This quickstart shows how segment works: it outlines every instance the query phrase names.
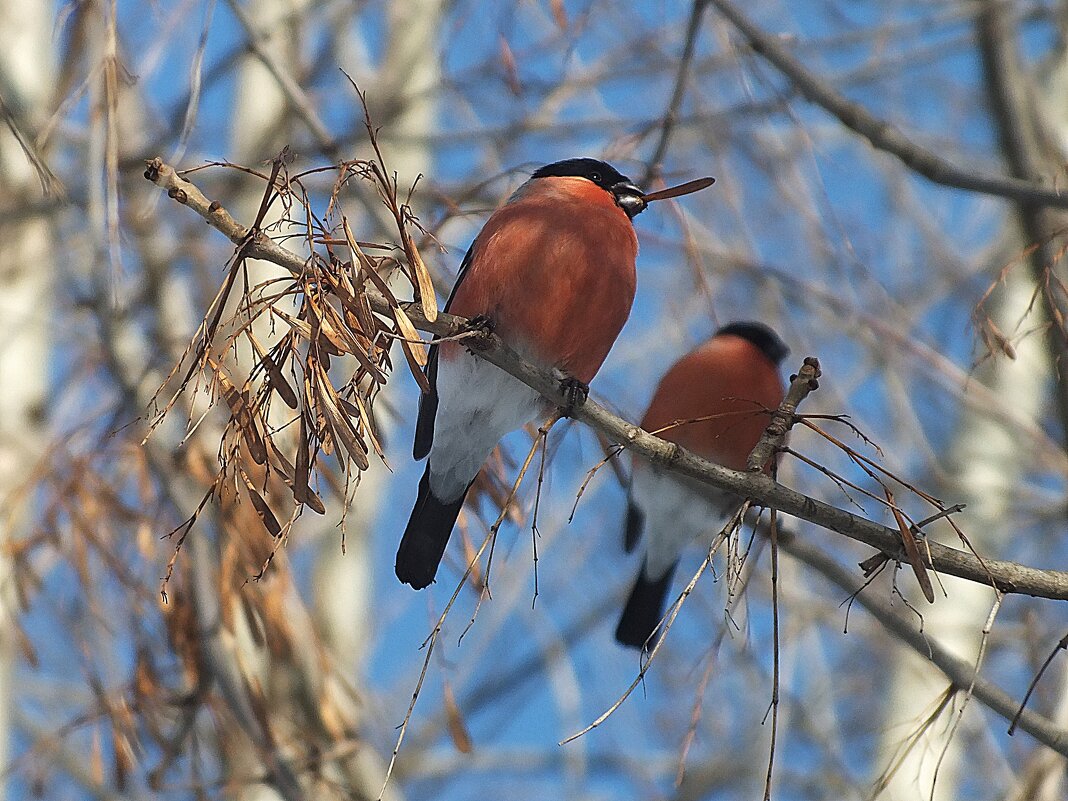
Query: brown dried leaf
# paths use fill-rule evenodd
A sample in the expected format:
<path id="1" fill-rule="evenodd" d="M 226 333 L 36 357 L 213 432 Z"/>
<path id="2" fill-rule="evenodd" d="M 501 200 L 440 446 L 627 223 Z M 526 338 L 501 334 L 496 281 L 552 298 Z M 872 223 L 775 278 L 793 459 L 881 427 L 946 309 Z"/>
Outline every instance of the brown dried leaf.
<path id="1" fill-rule="evenodd" d="M 393 310 L 401 338 L 400 343 L 412 374 L 423 393 L 430 393 L 429 382 L 422 370 L 427 364 L 427 355 L 425 347 L 408 317 L 400 308 L 396 306 Z M 411 344 L 417 340 L 419 344 Z"/>
<path id="2" fill-rule="evenodd" d="M 319 336 L 316 341 L 320 354 L 324 358 L 335 357 L 343 355 L 346 351 L 343 347 L 339 346 L 329 334 L 333 334 L 333 337 L 337 337 L 335 332 L 328 332 L 324 326 L 319 326 L 318 330 Z"/>
<path id="3" fill-rule="evenodd" d="M 153 559 L 156 552 L 156 533 L 153 527 L 153 522 L 146 519 L 138 522 L 136 529 L 136 533 L 135 538 L 138 550 L 145 559 Z"/>
<path id="4" fill-rule="evenodd" d="M 259 517 L 270 534 L 276 538 L 282 535 L 282 527 L 271 509 L 252 482 L 244 470 L 240 470 L 240 474 L 244 482 L 252 503 Z"/>
<path id="5" fill-rule="evenodd" d="M 550 0 L 550 7 L 554 20 L 561 32 L 566 32 L 568 28 L 568 19 L 566 10 L 564 6 L 563 0 Z"/>
<path id="6" fill-rule="evenodd" d="M 333 347 L 334 352 L 330 355 L 339 356 L 350 351 L 350 346 L 338 331 L 325 319 L 320 319 L 320 332 L 321 336 L 320 343 L 324 337 Z"/>
<path id="7" fill-rule="evenodd" d="M 459 752 L 467 755 L 473 751 L 473 744 L 452 690 L 451 684 L 446 680 L 444 687 L 444 701 L 447 720 L 447 727 L 454 745 Z"/>
<path id="8" fill-rule="evenodd" d="M 421 393 L 427 393 L 431 392 L 429 383 L 420 366 L 416 361 L 414 355 L 409 347 L 402 340 L 402 350 L 412 374 L 420 388 Z"/>
<path id="9" fill-rule="evenodd" d="M 983 329 L 984 339 L 990 351 L 999 350 L 1011 360 L 1017 359 L 1017 351 L 1011 342 L 994 322 L 992 319 L 987 318 L 984 322 Z"/>
<path id="10" fill-rule="evenodd" d="M 93 729 L 91 741 L 90 766 L 90 775 L 94 783 L 98 786 L 104 786 L 105 780 L 100 729 L 96 725 Z"/>
<path id="11" fill-rule="evenodd" d="M 364 254 L 361 261 L 360 275 L 364 277 L 369 278 L 376 288 L 388 301 L 392 307 L 397 307 L 399 303 L 396 297 L 386 282 L 378 272 L 374 263 Z M 381 262 L 387 261 L 382 258 Z M 390 262 L 396 263 L 394 259 Z"/>
<path id="12" fill-rule="evenodd" d="M 402 345 L 411 349 L 414 360 L 421 368 L 427 365 L 427 353 L 425 344 L 404 310 L 398 306 L 393 311 L 402 338 Z"/>
<path id="13" fill-rule="evenodd" d="M 362 317 L 365 305 L 356 300 L 347 301 L 342 300 L 342 318 L 344 325 L 348 330 L 350 334 L 361 346 L 360 350 L 368 354 L 372 354 L 372 341 L 365 332 L 368 326 L 372 326 L 371 330 L 375 330 L 373 321 L 368 311 L 366 320 Z"/>
<path id="14" fill-rule="evenodd" d="M 258 678 L 245 674 L 244 676 L 246 692 L 250 703 L 250 707 L 254 714 L 269 748 L 274 749 L 276 740 L 270 714 L 271 706 Z"/>
<path id="15" fill-rule="evenodd" d="M 330 331 L 338 340 L 345 352 L 353 356 L 378 384 L 384 384 L 387 378 L 367 354 L 367 349 L 349 329 L 346 323 L 332 306 L 326 306 L 323 310 L 323 332 Z"/>
<path id="16" fill-rule="evenodd" d="M 310 439 L 308 430 L 306 413 L 302 413 L 300 417 L 298 442 L 292 486 L 295 500 L 299 503 L 311 504 L 309 499 L 314 495 L 311 491 L 309 484 L 310 464 Z M 306 393 L 309 389 L 307 379 L 305 379 Z"/>
<path id="17" fill-rule="evenodd" d="M 133 767 L 133 758 L 128 740 L 113 719 L 112 723 L 113 767 L 116 787 L 121 791 L 127 789 L 128 783 L 128 778 Z"/>
<path id="18" fill-rule="evenodd" d="M 345 344 L 337 333 L 328 324 L 324 317 L 324 312 L 314 293 L 308 292 L 305 296 L 305 311 L 312 319 L 312 335 L 320 351 L 332 356 L 339 356 L 347 350 Z"/>
<path id="19" fill-rule="evenodd" d="M 255 598 L 246 586 L 237 596 L 241 612 L 247 625 L 247 631 L 256 647 L 264 647 L 267 643 L 267 632 L 258 602 L 262 601 L 262 597 Z"/>
<path id="20" fill-rule="evenodd" d="M 378 272 L 375 262 L 364 253 L 351 233 L 347 220 L 343 217 L 343 224 L 350 247 L 350 251 L 353 265 L 359 264 L 358 281 L 362 284 L 363 279 L 369 279 L 378 290 L 388 301 L 391 307 L 395 309 L 399 307 L 399 302 L 387 283 Z M 378 326 L 367 325 L 363 327 L 368 334 Z M 379 265 L 387 261 L 387 259 L 379 259 Z M 396 265 L 396 260 L 388 259 Z M 434 312 L 436 317 L 436 306 Z"/>
<path id="21" fill-rule="evenodd" d="M 436 294 L 431 277 L 414 242 L 409 235 L 405 233 L 405 245 L 408 256 L 416 275 L 419 299 L 424 316 L 430 322 L 434 322 L 438 316 Z"/>
<path id="22" fill-rule="evenodd" d="M 326 271 L 326 277 L 336 288 L 336 294 L 347 299 L 352 299 L 356 297 L 357 293 L 357 289 L 353 284 L 350 275 L 350 271 L 346 269 L 344 264 L 337 264 L 338 269 L 334 270 Z M 356 247 L 360 247 L 359 242 Z"/>
<path id="23" fill-rule="evenodd" d="M 301 336 L 304 340 L 311 341 L 313 338 L 313 332 L 312 327 L 308 322 L 292 316 L 277 307 L 272 306 L 270 310 L 272 314 L 276 315 L 285 321 L 293 330 L 293 332 Z"/>
<path id="24" fill-rule="evenodd" d="M 140 702 L 150 699 L 155 699 L 162 690 L 148 650 L 144 649 L 139 649 L 136 660 L 133 685 L 134 697 Z"/>
<path id="25" fill-rule="evenodd" d="M 242 438 L 254 461 L 261 465 L 265 464 L 267 456 L 264 440 L 255 422 L 254 412 L 247 391 L 239 390 L 229 379 L 221 368 L 209 356 L 208 363 L 214 373 L 225 400 L 231 411 L 232 419 L 241 432 Z"/>
<path id="26" fill-rule="evenodd" d="M 291 489 L 295 489 L 295 479 L 296 471 L 293 465 L 283 453 L 278 449 L 273 440 L 269 440 L 269 445 L 273 454 L 272 466 L 282 475 L 283 480 Z M 325 506 L 319 495 L 307 487 L 308 499 L 303 502 L 320 515 L 325 514 Z"/>
<path id="27" fill-rule="evenodd" d="M 892 493 L 888 490 L 884 490 L 890 508 L 901 534 L 903 545 L 909 562 L 925 597 L 929 603 L 934 603 L 935 597 L 932 584 L 910 526 L 894 502 Z"/>
<path id="28" fill-rule="evenodd" d="M 342 222 L 343 228 L 350 251 L 350 258 L 354 266 L 359 264 L 361 268 L 362 277 L 357 276 L 360 284 L 368 277 L 371 277 L 374 273 L 373 263 L 369 257 L 364 253 L 358 241 L 353 235 L 346 216 L 342 216 Z"/>
<path id="29" fill-rule="evenodd" d="M 319 447 L 322 452 L 327 455 L 333 455 L 335 451 L 334 437 L 329 424 L 325 412 L 319 406 L 319 400 L 317 396 L 315 400 L 316 408 L 316 423 L 317 435 L 319 439 Z"/>
<path id="30" fill-rule="evenodd" d="M 507 41 L 504 36 L 499 36 L 499 53 L 501 62 L 504 72 L 505 81 L 509 89 L 514 96 L 518 97 L 522 95 L 522 87 L 518 75 L 517 64 L 513 53 Z"/>
<path id="31" fill-rule="evenodd" d="M 14 623 L 14 629 L 19 650 L 28 664 L 34 669 L 38 668 L 40 664 L 38 654 L 31 639 L 27 634 L 21 623 L 17 619 L 13 619 L 9 624 Z"/>
<path id="32" fill-rule="evenodd" d="M 350 458 L 359 470 L 366 470 L 369 466 L 368 451 L 359 434 L 355 429 L 347 415 L 341 410 L 336 393 L 324 371 L 320 368 L 316 373 L 317 407 L 325 416 L 330 427 L 339 441 L 348 453 Z"/>
<path id="33" fill-rule="evenodd" d="M 371 441 L 372 445 L 380 459 L 385 463 L 386 459 L 382 446 L 375 434 L 375 428 L 374 421 L 362 397 L 358 393 L 355 396 L 358 407 L 358 414 L 352 416 L 357 416 L 362 420 L 364 429 Z"/>
<path id="34" fill-rule="evenodd" d="M 890 558 L 885 554 L 880 552 L 858 563 L 865 578 L 869 578 L 874 572 L 882 567 Z"/>
<path id="35" fill-rule="evenodd" d="M 382 327 L 377 324 L 371 311 L 369 303 L 365 295 L 362 294 L 351 299 L 341 298 L 343 308 L 347 325 L 353 331 L 368 338 L 369 344 L 376 333 Z"/>
<path id="36" fill-rule="evenodd" d="M 288 407 L 295 410 L 298 406 L 298 401 L 294 390 L 287 380 L 282 372 L 279 364 L 274 361 L 274 352 L 282 353 L 288 346 L 288 335 L 272 348 L 271 353 L 265 352 L 250 328 L 245 331 L 247 336 L 259 358 L 259 365 L 264 371 L 267 377 L 267 383 L 281 398 Z"/>

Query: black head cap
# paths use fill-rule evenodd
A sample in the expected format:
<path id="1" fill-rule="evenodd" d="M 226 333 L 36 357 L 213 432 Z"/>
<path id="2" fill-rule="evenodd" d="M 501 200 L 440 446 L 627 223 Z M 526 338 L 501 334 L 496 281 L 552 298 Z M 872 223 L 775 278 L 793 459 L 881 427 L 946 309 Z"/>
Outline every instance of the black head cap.
<path id="1" fill-rule="evenodd" d="M 532 174 L 532 179 L 548 177 L 580 177 L 589 180 L 614 196 L 616 202 L 631 219 L 646 208 L 641 190 L 627 177 L 605 162 L 590 158 L 575 158 L 556 162 L 541 167 Z"/>
<path id="2" fill-rule="evenodd" d="M 725 335 L 732 335 L 740 337 L 750 342 L 774 364 L 778 367 L 789 353 L 789 348 L 777 334 L 769 327 L 759 322 L 745 321 L 732 323 L 723 327 L 716 332 L 716 336 Z"/>

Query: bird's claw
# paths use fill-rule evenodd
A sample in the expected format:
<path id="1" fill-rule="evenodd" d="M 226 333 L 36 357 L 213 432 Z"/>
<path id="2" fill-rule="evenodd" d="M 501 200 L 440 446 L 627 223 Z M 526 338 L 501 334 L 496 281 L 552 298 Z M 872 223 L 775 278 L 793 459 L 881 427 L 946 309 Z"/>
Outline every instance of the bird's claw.
<path id="1" fill-rule="evenodd" d="M 493 333 L 494 325 L 493 321 L 489 316 L 482 314 L 478 314 L 468 319 L 467 326 L 468 331 L 484 335 L 488 335 Z"/>
<path id="2" fill-rule="evenodd" d="M 566 401 L 564 412 L 567 416 L 572 416 L 574 412 L 584 404 L 588 398 L 589 394 L 589 386 L 575 378 L 571 377 L 565 377 L 560 380 L 560 387 Z"/>

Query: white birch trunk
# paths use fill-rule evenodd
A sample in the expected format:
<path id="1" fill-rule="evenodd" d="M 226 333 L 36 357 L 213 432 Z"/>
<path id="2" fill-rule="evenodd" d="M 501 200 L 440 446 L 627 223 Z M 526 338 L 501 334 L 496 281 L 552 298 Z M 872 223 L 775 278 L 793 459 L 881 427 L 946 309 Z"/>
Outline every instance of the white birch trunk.
<path id="1" fill-rule="evenodd" d="M 287 119 L 287 104 L 284 92 L 270 70 L 257 55 L 249 53 L 240 61 L 231 126 L 230 158 L 237 163 L 257 167 L 276 155 L 287 142 L 286 132 L 294 128 Z M 300 61 L 295 19 L 303 0 L 253 0 L 243 6 L 246 16 L 253 22 L 263 50 L 285 68 L 293 70 Z M 264 688 L 269 697 L 280 677 L 270 675 L 291 666 L 271 664 L 270 656 L 262 644 L 257 644 L 244 615 L 234 614 L 235 629 L 232 636 L 237 661 L 246 675 Z M 234 777 L 262 774 L 260 754 L 243 741 L 237 741 L 226 750 L 227 769 Z M 240 218 L 252 223 L 266 187 L 256 181 L 236 197 L 235 210 Z M 247 265 L 251 286 L 283 276 L 281 268 L 266 262 L 250 260 Z M 265 785 L 250 785 L 242 788 L 237 795 L 239 801 L 275 801 L 281 797 L 275 788 Z M 267 348 L 277 339 L 268 329 L 267 321 L 261 318 L 253 328 L 257 337 Z M 265 227 L 277 221 L 281 206 L 276 203 L 260 225 Z M 251 369 L 250 349 L 243 347 L 244 369 Z M 276 709 L 285 718 L 288 704 L 284 703 Z M 286 569 L 280 563 L 275 570 Z"/>
<path id="2" fill-rule="evenodd" d="M 968 507 L 957 519 L 979 554 L 994 555 L 1005 532 L 1013 491 L 1026 466 L 1026 454 L 1003 424 L 977 411 L 966 411 L 947 462 L 955 483 L 945 496 Z M 953 801 L 958 793 L 964 732 L 960 729 L 950 741 L 954 715 L 946 712 L 903 757 L 880 798 L 889 801 L 923 798 L 935 801 Z M 948 685 L 944 676 L 927 662 L 906 649 L 899 649 L 893 681 L 887 692 L 887 714 L 880 751 L 879 768 L 890 765 L 910 735 L 918 729 Z M 976 660 L 983 627 L 994 601 L 994 592 L 986 586 L 945 576 L 940 577 L 949 597 L 938 595 L 933 606 L 919 601 L 926 634 L 969 662 Z M 1033 335 L 1020 344 L 1015 362 L 1001 355 L 987 362 L 976 377 L 1026 421 L 1038 418 L 1049 368 L 1043 338 Z M 991 311 L 998 326 L 1009 332 L 1026 313 L 1034 286 L 1025 268 L 1012 273 Z"/>
<path id="3" fill-rule="evenodd" d="M 1062 40 L 1058 49 L 1041 78 L 1039 89 L 1040 102 L 1036 105 L 1046 129 L 1055 139 L 1054 144 L 1061 154 L 1068 154 L 1068 43 Z M 1068 778 L 1066 774 L 1064 757 L 1047 747 L 1039 746 L 1035 751 L 1019 778 L 1011 801 L 1060 801 L 1068 796 Z M 1050 669 L 1044 678 L 1047 685 L 1059 687 L 1059 700 L 1050 717 L 1064 728 L 1068 728 L 1068 664 L 1062 659 Z"/>
<path id="4" fill-rule="evenodd" d="M 397 171 L 400 187 L 410 186 L 419 175 L 429 173 L 433 156 L 428 146 L 416 140 L 434 130 L 438 114 L 435 91 L 441 79 L 440 48 L 437 37 L 442 25 L 444 0 L 405 0 L 389 6 L 389 40 L 377 85 L 369 98 L 370 105 L 394 112 L 380 130 L 380 142 L 389 167 Z M 375 458 L 364 474 L 348 517 L 347 553 L 342 555 L 336 530 L 322 537 L 316 568 L 316 613 L 327 641 L 346 674 L 356 676 L 362 671 L 368 643 L 373 641 L 370 580 L 371 538 L 376 528 L 380 501 L 386 495 L 389 472 Z M 391 442 L 397 439 L 397 452 L 408 452 L 410 432 L 396 430 L 395 422 L 382 412 L 377 416 L 385 438 Z M 347 53 L 351 61 L 364 49 L 343 41 L 336 44 L 338 54 Z M 383 398 L 396 398 L 396 386 L 392 381 L 384 391 Z M 400 532 L 382 532 L 387 539 L 394 535 L 399 542 Z M 411 290 L 398 285 L 393 288 L 399 293 Z M 412 199 L 418 214 L 419 194 Z"/>
<path id="5" fill-rule="evenodd" d="M 973 410 L 965 412 L 948 463 L 955 481 L 951 498 L 969 504 L 959 521 L 980 554 L 999 556 L 1001 542 L 1012 533 L 1007 528 L 1015 488 L 1029 467 L 1029 457 L 1005 426 Z M 930 729 L 906 757 L 888 785 L 884 799 L 915 798 L 918 793 L 935 801 L 956 799 L 964 760 L 961 732 L 949 743 L 951 729 L 948 717 Z M 1021 419 L 1029 423 L 1039 418 L 1050 376 L 1050 354 L 1042 332 L 1018 343 L 1016 361 L 998 353 L 977 372 L 976 378 L 989 388 Z M 949 599 L 939 598 L 933 608 L 924 609 L 925 631 L 968 661 L 975 661 L 982 629 L 994 599 L 991 589 L 944 577 Z M 890 712 L 882 746 L 883 764 L 887 763 L 895 749 L 922 718 L 926 707 L 945 689 L 945 680 L 920 659 L 902 653 L 888 701 Z M 1044 325 L 1040 303 L 1034 303 L 1036 284 L 1031 268 L 1024 261 L 1011 270 L 988 310 L 996 326 L 1008 334 Z M 1020 92 L 1031 92 L 1036 101 L 1028 106 L 1044 118 L 1038 125 L 1055 136 L 1062 147 L 1068 141 L 1064 97 L 1057 87 L 1064 84 L 1064 52 L 1059 52 L 1043 92 L 1034 92 L 1032 87 L 1022 87 Z M 1028 796 L 1043 800 L 1059 798 L 1063 787 L 1063 759 L 1050 760 L 1048 749 L 1038 749 L 1032 766 L 1020 780 Z M 1010 238 L 1008 249 L 1013 258 L 1029 244 L 1018 233 Z M 1053 174 L 1060 166 L 1047 155 L 1049 174 Z M 1007 258 L 992 267 L 991 276 L 1005 262 Z M 1068 714 L 1063 702 L 1057 714 Z"/>
<path id="6" fill-rule="evenodd" d="M 12 689 L 14 601 L 7 558 L 8 544 L 29 514 L 28 496 L 17 493 L 46 447 L 48 360 L 51 345 L 53 257 L 51 228 L 47 212 L 23 215 L 20 210 L 42 200 L 43 192 L 33 165 L 7 125 L 0 124 L 0 208 L 7 210 L 0 226 L 0 478 L 0 556 L 0 680 L 0 766 L 8 766 Z M 47 117 L 54 76 L 52 45 L 52 4 L 41 0 L 0 4 L 0 95 L 32 146 L 34 133 Z"/>
<path id="7" fill-rule="evenodd" d="M 373 109 L 387 107 L 395 113 L 387 120 L 374 120 L 383 125 L 379 139 L 390 168 L 397 171 L 400 187 L 410 186 L 420 174 L 429 173 L 433 156 L 428 146 L 414 140 L 435 129 L 437 118 L 436 89 L 441 79 L 440 46 L 437 40 L 444 12 L 444 0 L 405 0 L 390 4 L 388 42 L 383 65 L 378 68 L 378 81 L 369 98 Z M 388 493 L 389 471 L 375 458 L 363 475 L 347 518 L 346 552 L 342 554 L 337 529 L 329 529 L 321 536 L 315 568 L 315 614 L 326 647 L 331 651 L 341 674 L 360 687 L 370 644 L 375 640 L 371 571 L 372 547 L 382 502 Z M 384 441 L 396 443 L 394 453 L 408 451 L 410 431 L 397 429 L 396 421 L 382 411 L 386 404 L 380 404 L 377 417 Z M 385 775 L 385 761 L 365 748 L 356 755 L 353 771 L 368 782 Z M 354 75 L 366 71 L 366 65 L 351 65 L 367 49 L 340 38 L 334 52 L 345 54 Z M 396 407 L 397 381 L 392 381 L 383 392 L 382 399 Z M 400 532 L 377 532 L 389 542 L 399 539 Z M 386 797 L 398 797 L 395 780 Z M 416 213 L 420 213 L 418 193 L 413 199 Z M 405 286 L 393 286 L 398 293 L 411 292 Z"/>

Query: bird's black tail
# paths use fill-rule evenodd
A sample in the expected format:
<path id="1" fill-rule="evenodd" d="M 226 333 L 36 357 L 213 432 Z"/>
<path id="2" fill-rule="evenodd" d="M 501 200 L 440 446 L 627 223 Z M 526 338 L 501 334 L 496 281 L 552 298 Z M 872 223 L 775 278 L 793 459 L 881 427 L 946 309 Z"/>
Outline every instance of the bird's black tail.
<path id="1" fill-rule="evenodd" d="M 631 591 L 617 626 L 615 634 L 616 640 L 623 645 L 638 648 L 644 648 L 664 614 L 665 601 L 675 570 L 675 564 L 660 578 L 655 580 L 648 578 L 644 565 Z"/>
<path id="2" fill-rule="evenodd" d="M 421 589 L 433 582 L 466 494 L 466 490 L 455 500 L 443 502 L 436 498 L 430 489 L 429 480 L 430 467 L 429 463 L 420 482 L 417 500 L 399 546 L 396 558 L 395 571 L 401 582 L 409 584 L 415 589 Z"/>

